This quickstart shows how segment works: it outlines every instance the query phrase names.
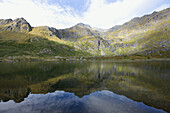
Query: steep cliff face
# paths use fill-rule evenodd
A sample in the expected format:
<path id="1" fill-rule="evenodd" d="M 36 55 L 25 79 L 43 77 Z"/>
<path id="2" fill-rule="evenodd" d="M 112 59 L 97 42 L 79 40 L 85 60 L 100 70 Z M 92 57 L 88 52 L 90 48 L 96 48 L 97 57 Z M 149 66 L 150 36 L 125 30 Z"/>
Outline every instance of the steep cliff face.
<path id="1" fill-rule="evenodd" d="M 7 20 L 1 19 L 0 22 L 0 38 L 1 42 L 3 41 L 16 40 L 24 43 L 27 42 L 31 42 L 31 44 L 36 41 L 39 43 L 43 40 L 52 41 L 57 45 L 60 44 L 60 46 L 56 46 L 53 48 L 55 44 L 50 45 L 50 43 L 46 44 L 38 44 L 42 46 L 37 48 L 43 48 L 44 45 L 48 45 L 49 47 L 52 54 L 50 55 L 61 56 L 63 55 L 56 53 L 59 53 L 54 51 L 56 51 L 64 49 L 67 53 L 71 52 L 75 54 L 65 54 L 65 56 L 76 55 L 80 56 L 83 55 L 88 55 L 97 56 L 104 55 L 108 56 L 136 55 L 153 56 L 170 57 L 170 8 L 158 12 L 154 12 L 151 14 L 140 17 L 137 17 L 122 25 L 118 25 L 106 30 L 98 29 L 82 23 L 80 23 L 72 27 L 65 29 L 57 29 L 52 27 L 44 26 L 36 27 L 32 27 L 24 18 L 19 18 L 14 20 L 10 19 L 5 19 Z M 26 38 L 18 38 L 22 36 Z M 47 46 L 43 49 L 47 50 Z M 35 53 L 38 54 L 40 53 Z"/>

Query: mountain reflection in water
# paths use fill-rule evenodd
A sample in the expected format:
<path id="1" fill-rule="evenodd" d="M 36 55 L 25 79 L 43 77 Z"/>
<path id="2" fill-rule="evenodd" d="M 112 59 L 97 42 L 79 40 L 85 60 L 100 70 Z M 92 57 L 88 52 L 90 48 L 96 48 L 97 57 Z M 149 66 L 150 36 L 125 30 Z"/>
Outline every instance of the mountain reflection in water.
<path id="1" fill-rule="evenodd" d="M 24 101 L 20 103 L 16 103 L 13 101 L 6 102 L 4 103 L 0 103 L 0 112 L 5 113 L 41 113 L 39 112 L 48 113 L 164 113 L 164 111 L 142 104 L 144 103 L 136 102 L 124 96 L 121 96 L 106 90 L 104 90 L 100 91 L 94 92 L 89 95 L 80 98 L 76 96 L 72 93 L 68 93 L 63 91 L 57 91 L 53 93 L 43 94 L 30 94 Z"/>
<path id="2" fill-rule="evenodd" d="M 170 95 L 170 71 L 169 69 L 170 65 L 170 61 L 140 61 L 124 62 L 102 61 L 96 61 L 94 62 L 31 62 L 9 63 L 0 63 L 0 100 L 4 101 L 0 103 L 0 111 L 10 109 L 10 107 L 15 107 L 17 110 L 25 107 L 25 111 L 32 106 L 36 106 L 33 110 L 51 111 L 60 110 L 77 110 L 77 109 L 88 112 L 99 112 L 96 110 L 111 112 L 108 110 L 126 110 L 133 111 L 137 110 L 145 113 L 148 109 L 148 112 L 164 112 L 153 108 L 161 109 L 170 112 Z M 64 106 L 68 104 L 57 104 L 57 102 L 61 103 L 69 102 L 69 106 Z M 66 92 L 59 92 L 56 90 L 61 90 Z M 50 97 L 54 99 L 52 103 Z M 124 96 L 118 96 L 123 94 Z M 123 97 L 125 100 L 121 100 Z M 48 97 L 50 100 L 46 99 Z M 40 99 L 42 101 L 37 101 Z M 148 107 L 150 106 L 155 108 Z M 95 92 L 100 91 L 102 92 Z M 71 93 L 64 93 L 69 92 Z M 74 93 L 75 95 L 71 94 Z M 141 104 L 144 103 L 145 105 Z"/>

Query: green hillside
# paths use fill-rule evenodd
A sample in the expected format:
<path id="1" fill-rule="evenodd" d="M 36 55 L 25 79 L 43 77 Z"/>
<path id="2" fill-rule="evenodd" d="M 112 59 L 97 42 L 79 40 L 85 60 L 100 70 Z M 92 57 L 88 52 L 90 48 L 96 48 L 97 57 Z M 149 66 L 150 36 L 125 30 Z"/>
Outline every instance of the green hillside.
<path id="1" fill-rule="evenodd" d="M 138 17 L 131 20 L 122 25 L 116 26 L 106 30 L 99 29 L 80 23 L 70 28 L 64 29 L 58 29 L 52 28 L 47 26 L 33 27 L 23 18 L 19 18 L 14 20 L 10 19 L 0 19 L 0 58 L 1 60 L 5 59 L 12 60 L 19 58 L 26 59 L 35 59 L 39 58 L 43 59 L 52 58 L 57 58 L 65 57 L 70 58 L 77 57 L 75 58 L 86 57 L 105 57 L 107 58 L 119 56 L 120 57 L 124 57 L 135 56 L 134 58 L 142 57 L 150 58 L 154 57 L 161 58 L 170 58 L 170 8 L 169 8 L 159 12 L 153 12 L 152 14 L 146 15 L 142 17 Z"/>

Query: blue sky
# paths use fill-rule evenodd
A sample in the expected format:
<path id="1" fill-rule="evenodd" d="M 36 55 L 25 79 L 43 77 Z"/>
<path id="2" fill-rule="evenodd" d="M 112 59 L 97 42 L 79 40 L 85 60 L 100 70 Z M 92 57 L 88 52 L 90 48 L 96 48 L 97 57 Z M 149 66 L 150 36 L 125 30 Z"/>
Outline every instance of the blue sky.
<path id="1" fill-rule="evenodd" d="M 60 29 L 67 28 L 72 26 L 80 22 L 91 25 L 93 27 L 95 27 L 107 29 L 112 27 L 115 25 L 119 25 L 124 23 L 135 17 L 139 17 L 148 14 L 152 13 L 154 11 L 159 11 L 164 9 L 170 7 L 170 0 L 0 0 L 0 19 L 6 19 L 11 18 L 13 19 L 22 17 L 26 19 L 32 26 L 47 26 L 54 27 Z"/>
<path id="2" fill-rule="evenodd" d="M 90 4 L 90 1 L 84 0 L 49 0 L 48 3 L 51 4 L 58 4 L 63 7 L 68 7 L 68 6 L 74 9 L 76 14 L 77 13 L 79 13 L 77 14 L 82 15 L 83 12 L 87 11 L 88 8 Z"/>

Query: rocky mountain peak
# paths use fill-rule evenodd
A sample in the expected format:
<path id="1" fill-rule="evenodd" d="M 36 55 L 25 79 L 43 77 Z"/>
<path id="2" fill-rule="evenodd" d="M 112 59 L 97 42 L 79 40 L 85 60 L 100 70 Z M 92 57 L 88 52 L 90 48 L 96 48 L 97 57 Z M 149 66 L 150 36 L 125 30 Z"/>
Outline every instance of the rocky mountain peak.
<path id="1" fill-rule="evenodd" d="M 23 18 L 18 18 L 14 20 L 10 19 L 4 19 L 6 20 L 2 19 L 0 21 L 0 26 L 1 24 L 0 30 L 16 31 L 21 32 L 28 32 L 32 30 L 32 28 L 30 24 Z"/>
<path id="2" fill-rule="evenodd" d="M 7 24 L 8 24 L 14 20 L 11 19 L 7 19 L 3 20 L 5 19 L 0 19 L 0 25 Z"/>
<path id="3" fill-rule="evenodd" d="M 26 21 L 22 16 L 21 18 L 17 18 L 14 20 L 15 22 L 22 21 Z"/>
<path id="4" fill-rule="evenodd" d="M 74 26 L 79 26 L 87 28 L 91 28 L 91 26 L 87 24 L 81 23 L 79 23 Z"/>

